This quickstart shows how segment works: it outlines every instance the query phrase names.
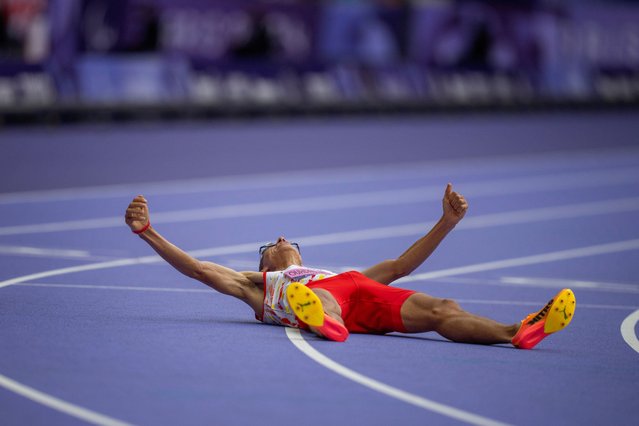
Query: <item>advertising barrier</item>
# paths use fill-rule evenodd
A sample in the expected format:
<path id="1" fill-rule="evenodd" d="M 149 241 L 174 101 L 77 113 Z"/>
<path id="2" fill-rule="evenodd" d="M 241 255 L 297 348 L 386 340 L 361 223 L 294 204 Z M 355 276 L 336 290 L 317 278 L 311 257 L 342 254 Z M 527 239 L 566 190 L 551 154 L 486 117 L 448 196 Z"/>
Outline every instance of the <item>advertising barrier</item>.
<path id="1" fill-rule="evenodd" d="M 255 108 L 368 105 L 524 105 L 542 101 L 636 102 L 639 98 L 639 4 L 624 2 L 490 1 L 412 1 L 206 0 L 7 0 L 0 3 L 0 108 L 4 110 L 34 106 L 117 105 L 247 105 Z"/>

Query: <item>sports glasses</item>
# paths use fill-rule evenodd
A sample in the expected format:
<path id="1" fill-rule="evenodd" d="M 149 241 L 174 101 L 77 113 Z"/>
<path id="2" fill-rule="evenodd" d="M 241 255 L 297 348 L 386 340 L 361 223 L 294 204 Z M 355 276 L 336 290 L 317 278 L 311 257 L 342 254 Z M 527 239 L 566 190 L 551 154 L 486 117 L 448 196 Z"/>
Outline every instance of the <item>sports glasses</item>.
<path id="1" fill-rule="evenodd" d="M 276 245 L 278 243 L 274 243 L 272 242 L 262 246 L 259 249 L 259 253 L 261 257 L 265 251 L 270 248 Z M 298 243 L 292 242 L 291 245 L 296 248 L 297 252 L 301 254 L 300 248 Z"/>

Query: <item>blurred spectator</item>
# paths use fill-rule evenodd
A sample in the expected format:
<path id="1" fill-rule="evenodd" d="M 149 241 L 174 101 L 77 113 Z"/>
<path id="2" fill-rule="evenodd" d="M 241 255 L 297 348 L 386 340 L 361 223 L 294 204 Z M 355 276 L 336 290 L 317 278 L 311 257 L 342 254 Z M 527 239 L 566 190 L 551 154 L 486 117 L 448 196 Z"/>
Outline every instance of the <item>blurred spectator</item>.
<path id="1" fill-rule="evenodd" d="M 447 68 L 453 68 L 487 70 L 499 69 L 501 70 L 512 69 L 516 60 L 517 50 L 512 36 L 501 20 L 497 9 L 488 4 L 480 2 L 462 2 L 457 4 L 450 10 L 448 18 L 443 21 L 434 36 L 432 54 L 428 62 L 432 65 Z"/>
<path id="2" fill-rule="evenodd" d="M 249 29 L 246 34 L 245 38 L 234 44 L 230 49 L 231 56 L 236 59 L 259 59 L 266 60 L 271 59 L 277 48 L 278 44 L 276 38 L 269 29 L 267 24 L 264 12 L 258 9 L 255 9 L 249 12 L 250 20 Z"/>
<path id="3" fill-rule="evenodd" d="M 0 58 L 8 58 L 21 60 L 27 63 L 40 63 L 48 57 L 49 32 L 46 14 L 47 0 L 0 0 Z"/>
<path id="4" fill-rule="evenodd" d="M 149 0 L 83 0 L 83 4 L 80 24 L 81 28 L 81 48 L 87 52 L 153 52 L 158 49 L 160 28 L 158 13 L 158 4 Z"/>
<path id="5" fill-rule="evenodd" d="M 395 63 L 403 58 L 407 50 L 407 31 L 410 13 L 408 2 L 400 0 L 368 1 L 363 0 L 355 1 L 334 0 L 326 3 L 321 24 L 320 47 L 323 58 L 330 62 L 355 61 L 365 65 L 381 65 Z"/>

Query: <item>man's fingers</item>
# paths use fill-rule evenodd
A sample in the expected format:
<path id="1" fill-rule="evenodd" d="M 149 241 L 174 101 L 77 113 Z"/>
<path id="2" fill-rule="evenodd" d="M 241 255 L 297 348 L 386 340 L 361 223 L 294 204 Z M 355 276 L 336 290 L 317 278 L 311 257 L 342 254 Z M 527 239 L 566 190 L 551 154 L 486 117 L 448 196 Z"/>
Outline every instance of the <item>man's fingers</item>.
<path id="1" fill-rule="evenodd" d="M 148 206 L 144 203 L 138 202 L 133 202 L 129 204 L 129 208 L 133 208 L 144 209 Z"/>
<path id="2" fill-rule="evenodd" d="M 460 214 L 464 214 L 468 207 L 468 204 L 465 199 L 462 195 L 456 192 L 452 192 L 448 197 L 448 201 L 451 206 L 455 211 L 456 213 Z"/>
<path id="3" fill-rule="evenodd" d="M 449 197 L 449 201 L 452 203 L 461 203 L 465 202 L 465 200 L 463 196 L 456 192 L 452 192 Z"/>
<path id="4" fill-rule="evenodd" d="M 140 214 L 145 213 L 145 210 L 143 208 L 137 207 L 128 207 L 126 211 L 127 215 L 129 213 L 133 213 Z"/>
<path id="5" fill-rule="evenodd" d="M 139 220 L 146 220 L 147 217 L 146 213 L 138 211 L 132 210 L 127 210 L 125 216 L 126 219 Z"/>
<path id="6" fill-rule="evenodd" d="M 126 224 L 132 227 L 137 225 L 136 223 L 144 224 L 149 222 L 149 215 L 147 201 L 142 195 L 137 195 L 132 201 L 127 208 L 124 215 Z"/>
<path id="7" fill-rule="evenodd" d="M 468 208 L 468 204 L 466 203 L 460 203 L 459 205 L 455 207 L 456 212 L 460 213 L 464 213 L 466 212 Z"/>
<path id="8" fill-rule="evenodd" d="M 147 216 L 146 213 L 137 211 L 127 211 L 125 217 L 138 218 Z"/>
<path id="9" fill-rule="evenodd" d="M 448 183 L 446 187 L 444 198 L 443 200 L 444 204 L 444 214 L 448 216 L 449 218 L 453 218 L 455 223 L 459 222 L 465 215 L 468 208 L 468 204 L 464 197 L 460 193 L 453 191 L 453 187 L 451 183 Z"/>
<path id="10" fill-rule="evenodd" d="M 147 222 L 147 218 L 145 217 L 126 217 L 125 220 L 126 223 L 129 224 L 136 222 L 146 223 Z"/>
<path id="11" fill-rule="evenodd" d="M 463 204 L 461 202 L 457 201 L 452 204 L 452 205 L 454 209 L 458 212 L 462 210 L 463 208 Z"/>
<path id="12" fill-rule="evenodd" d="M 448 197 L 452 192 L 452 184 L 450 183 L 448 183 L 445 192 L 445 196 Z"/>

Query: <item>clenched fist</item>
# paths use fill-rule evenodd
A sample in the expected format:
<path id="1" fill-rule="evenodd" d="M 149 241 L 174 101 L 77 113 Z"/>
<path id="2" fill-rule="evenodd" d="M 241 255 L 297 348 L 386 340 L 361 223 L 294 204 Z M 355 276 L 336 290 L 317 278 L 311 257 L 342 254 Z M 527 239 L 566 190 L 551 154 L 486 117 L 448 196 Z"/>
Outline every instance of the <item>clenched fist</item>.
<path id="1" fill-rule="evenodd" d="M 452 184 L 449 183 L 446 188 L 443 200 L 443 209 L 444 213 L 443 218 L 451 224 L 456 225 L 464 216 L 468 208 L 468 204 L 462 195 L 452 190 Z"/>
<path id="2" fill-rule="evenodd" d="M 131 202 L 126 210 L 125 217 L 125 221 L 126 223 L 134 233 L 140 233 L 146 230 L 150 224 L 149 209 L 148 210 L 147 200 L 141 195 L 139 195 Z"/>

